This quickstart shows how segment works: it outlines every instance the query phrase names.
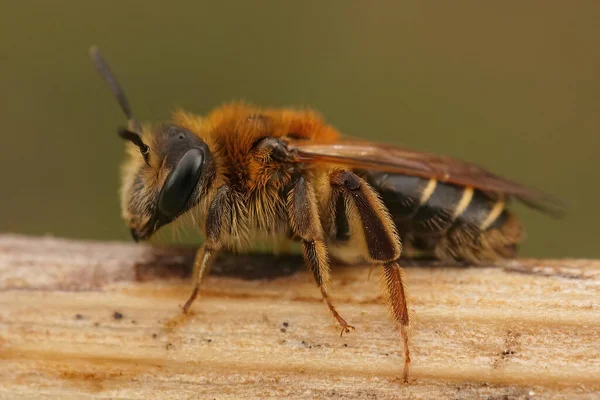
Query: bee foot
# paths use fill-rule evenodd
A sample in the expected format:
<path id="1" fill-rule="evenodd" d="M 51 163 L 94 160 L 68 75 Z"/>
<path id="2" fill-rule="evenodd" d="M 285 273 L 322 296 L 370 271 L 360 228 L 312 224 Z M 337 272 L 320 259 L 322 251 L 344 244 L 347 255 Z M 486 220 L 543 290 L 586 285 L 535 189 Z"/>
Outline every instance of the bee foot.
<path id="1" fill-rule="evenodd" d="M 344 322 L 345 323 L 341 324 L 340 323 L 341 327 L 340 337 L 342 337 L 344 333 L 348 334 L 355 330 L 355 327 L 348 324 Z"/>

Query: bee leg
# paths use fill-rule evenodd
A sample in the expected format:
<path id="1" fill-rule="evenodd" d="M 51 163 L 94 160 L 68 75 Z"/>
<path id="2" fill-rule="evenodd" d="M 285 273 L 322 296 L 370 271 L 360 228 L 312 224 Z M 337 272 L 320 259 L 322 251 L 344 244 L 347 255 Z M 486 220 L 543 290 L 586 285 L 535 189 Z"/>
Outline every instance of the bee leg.
<path id="1" fill-rule="evenodd" d="M 226 185 L 219 188 L 209 208 L 206 219 L 206 236 L 205 243 L 196 255 L 194 263 L 193 274 L 194 288 L 188 299 L 183 307 L 183 312 L 187 313 L 189 309 L 198 295 L 200 286 L 202 279 L 210 269 L 212 263 L 216 257 L 220 248 L 220 238 L 222 229 L 225 224 L 230 221 L 231 215 L 230 210 L 231 210 L 228 199 L 229 189 Z"/>
<path id="2" fill-rule="evenodd" d="M 399 328 L 401 337 L 403 341 L 405 360 L 403 378 L 404 382 L 408 382 L 410 361 L 411 362 L 408 336 L 409 318 L 406 301 L 406 297 L 403 279 L 404 272 L 397 261 L 385 263 L 383 267 L 384 275 L 391 307 L 391 311 L 395 324 Z"/>
<path id="3" fill-rule="evenodd" d="M 217 254 L 216 250 L 205 243 L 197 254 L 195 258 L 193 271 L 194 289 L 183 307 L 183 312 L 187 314 L 191 306 L 198 295 L 201 282 L 203 278 L 209 270 L 212 262 Z"/>
<path id="4" fill-rule="evenodd" d="M 404 372 L 404 381 L 407 382 L 410 362 L 410 352 L 408 344 L 408 335 L 409 317 L 403 280 L 403 272 L 397 261 L 401 252 L 400 240 L 390 215 L 372 188 L 363 180 L 351 172 L 337 170 L 330 175 L 330 182 L 332 186 L 332 201 L 337 201 L 338 196 L 344 196 L 348 214 L 358 216 L 358 218 L 347 218 L 352 227 L 351 231 L 362 235 L 366 246 L 365 258 L 370 262 L 382 266 L 387 295 L 393 320 L 399 331 L 403 341 L 405 357 Z"/>
<path id="5" fill-rule="evenodd" d="M 308 268 L 312 273 L 324 299 L 334 317 L 342 328 L 340 336 L 344 333 L 348 333 L 355 328 L 348 324 L 345 319 L 341 317 L 332 303 L 328 295 L 327 290 L 330 280 L 330 272 L 329 259 L 326 245 L 323 239 L 323 231 L 319 217 L 316 197 L 312 186 L 301 176 L 289 194 L 288 200 L 289 220 L 294 234 L 302 239 L 302 250 L 303 256 Z"/>

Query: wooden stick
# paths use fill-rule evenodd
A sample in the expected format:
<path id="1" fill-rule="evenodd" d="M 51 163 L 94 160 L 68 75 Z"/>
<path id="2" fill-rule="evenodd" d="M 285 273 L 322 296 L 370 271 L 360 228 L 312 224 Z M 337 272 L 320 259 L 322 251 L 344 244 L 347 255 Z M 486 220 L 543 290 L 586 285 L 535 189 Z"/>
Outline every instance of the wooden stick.
<path id="1" fill-rule="evenodd" d="M 225 255 L 215 265 L 188 317 L 180 309 L 190 290 L 189 276 L 194 249 L 0 235 L 0 399 L 159 398 L 209 399 L 274 398 L 298 399 L 309 398 L 377 399 L 396 398 L 593 398 L 600 395 L 600 261 L 591 260 L 517 260 L 504 262 L 500 267 L 476 268 L 433 266 L 406 268 L 409 306 L 413 316 L 411 384 L 402 384 L 402 347 L 388 315 L 377 277 L 368 280 L 369 266 L 334 267 L 331 294 L 340 310 L 357 331 L 341 337 L 299 256 Z"/>

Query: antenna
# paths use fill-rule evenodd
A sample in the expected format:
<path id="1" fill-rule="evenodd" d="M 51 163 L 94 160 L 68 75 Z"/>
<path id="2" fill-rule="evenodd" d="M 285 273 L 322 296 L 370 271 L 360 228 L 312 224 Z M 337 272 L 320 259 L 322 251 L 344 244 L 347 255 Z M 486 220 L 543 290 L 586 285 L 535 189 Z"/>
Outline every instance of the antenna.
<path id="1" fill-rule="evenodd" d="M 128 129 L 119 129 L 118 134 L 120 137 L 131 142 L 138 147 L 146 162 L 148 164 L 149 147 L 143 141 L 139 133 L 141 130 L 141 125 L 134 117 L 128 101 L 122 88 L 118 82 L 115 75 L 111 70 L 106 61 L 100 53 L 98 47 L 92 46 L 88 52 L 99 74 L 107 84 L 116 98 L 123 112 L 128 119 Z"/>

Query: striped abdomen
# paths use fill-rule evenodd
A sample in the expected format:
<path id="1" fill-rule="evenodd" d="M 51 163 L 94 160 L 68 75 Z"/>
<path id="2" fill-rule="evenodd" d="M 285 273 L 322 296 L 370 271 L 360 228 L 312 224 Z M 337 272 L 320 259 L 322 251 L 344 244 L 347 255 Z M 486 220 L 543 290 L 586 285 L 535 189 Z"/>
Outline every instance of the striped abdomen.
<path id="1" fill-rule="evenodd" d="M 502 197 L 494 198 L 490 195 L 475 189 L 407 175 L 368 171 L 361 174 L 380 195 L 393 218 L 404 245 L 441 259 L 465 260 L 474 262 L 514 256 L 516 248 L 522 237 L 522 229 L 517 219 L 505 207 L 505 201 Z"/>

